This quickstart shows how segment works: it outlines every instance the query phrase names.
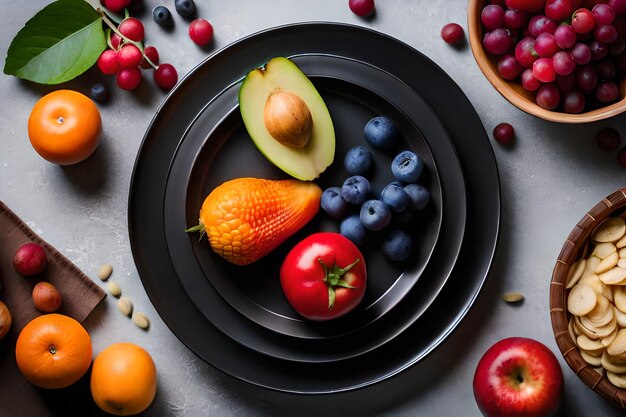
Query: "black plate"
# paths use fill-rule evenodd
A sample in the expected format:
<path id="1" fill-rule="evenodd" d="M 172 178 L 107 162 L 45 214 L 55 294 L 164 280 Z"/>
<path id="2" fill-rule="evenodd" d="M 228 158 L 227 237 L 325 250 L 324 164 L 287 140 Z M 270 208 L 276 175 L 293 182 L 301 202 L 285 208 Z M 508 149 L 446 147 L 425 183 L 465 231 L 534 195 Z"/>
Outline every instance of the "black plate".
<path id="1" fill-rule="evenodd" d="M 144 287 L 162 318 L 183 343 L 203 359 L 230 375 L 261 386 L 284 391 L 307 393 L 327 393 L 358 388 L 383 380 L 418 362 L 443 341 L 450 332 L 459 324 L 484 284 L 494 254 L 499 228 L 500 210 L 498 174 L 494 156 L 483 127 L 472 106 L 457 85 L 435 64 L 412 48 L 392 38 L 370 30 L 348 25 L 316 23 L 292 25 L 265 31 L 242 40 L 217 53 L 190 73 L 180 85 L 171 92 L 151 124 L 150 132 L 160 132 L 158 142 L 153 135 L 146 135 L 134 169 L 129 204 L 129 223 L 131 246 Z M 405 82 L 433 108 L 444 124 L 457 150 L 466 181 L 468 219 L 465 238 L 457 264 L 444 289 L 423 316 L 398 336 L 375 350 L 351 359 L 328 363 L 291 362 L 261 355 L 226 336 L 206 319 L 187 295 L 172 266 L 164 237 L 163 198 L 168 171 L 161 165 L 169 163 L 180 137 L 179 130 L 189 125 L 206 104 L 206 96 L 214 97 L 250 68 L 262 64 L 275 55 L 291 56 L 305 53 L 338 55 L 366 62 L 386 71 Z M 413 314 L 412 303 L 419 293 L 412 291 L 377 323 Z"/>
<path id="2" fill-rule="evenodd" d="M 417 243 L 409 262 L 393 263 L 384 259 L 374 236 L 372 244 L 362 246 L 370 278 L 364 300 L 355 311 L 341 319 L 328 322 L 313 322 L 301 319 L 285 300 L 277 277 L 281 261 L 293 244 L 314 231 L 338 231 L 338 222 L 321 213 L 304 229 L 267 257 L 247 267 L 237 267 L 222 260 L 213 253 L 205 242 L 198 243 L 197 236 L 188 237 L 180 231 L 197 221 L 199 207 L 207 194 L 216 186 L 229 179 L 238 177 L 283 178 L 284 174 L 270 164 L 255 148 L 246 132 L 237 109 L 238 84 L 229 87 L 210 103 L 195 120 L 181 142 L 171 167 L 165 200 L 166 235 L 174 267 L 189 296 L 212 322 L 230 336 L 252 348 L 258 345 L 249 337 L 243 337 L 227 323 L 224 314 L 210 315 L 216 309 L 206 307 L 216 302 L 213 288 L 231 305 L 250 320 L 280 334 L 306 338 L 323 338 L 340 336 L 360 329 L 380 318 L 402 299 L 420 278 L 433 251 L 441 228 L 442 200 L 441 186 L 435 159 L 446 168 L 443 184 L 447 189 L 446 197 L 449 215 L 455 213 L 454 235 L 445 243 L 447 272 L 435 275 L 431 273 L 423 277 L 430 281 L 415 309 L 423 312 L 446 281 L 458 254 L 464 230 L 465 198 L 462 175 L 456 155 L 443 128 L 434 114 L 406 85 L 388 74 L 362 63 L 337 57 L 308 55 L 292 58 L 311 78 L 329 106 L 337 132 L 337 160 L 316 182 L 323 188 L 338 184 L 349 175 L 343 168 L 340 156 L 352 146 L 365 144 L 361 134 L 364 125 L 373 115 L 384 114 L 393 118 L 408 141 L 398 149 L 412 148 L 425 158 L 426 172 L 422 181 L 432 192 L 432 203 L 428 209 L 413 216 L 410 222 L 403 216 L 398 216 L 396 226 L 411 231 Z M 392 178 L 389 167 L 394 153 L 373 150 L 376 156 L 376 172 L 370 176 L 376 195 Z M 385 335 L 390 335 L 408 323 L 400 322 L 386 327 Z M 373 342 L 385 341 L 380 337 L 376 337 L 359 346 L 359 351 L 372 348 Z M 394 98 L 394 106 L 380 94 Z M 433 143 L 434 158 L 427 143 Z M 179 203 L 186 200 L 186 207 Z"/>

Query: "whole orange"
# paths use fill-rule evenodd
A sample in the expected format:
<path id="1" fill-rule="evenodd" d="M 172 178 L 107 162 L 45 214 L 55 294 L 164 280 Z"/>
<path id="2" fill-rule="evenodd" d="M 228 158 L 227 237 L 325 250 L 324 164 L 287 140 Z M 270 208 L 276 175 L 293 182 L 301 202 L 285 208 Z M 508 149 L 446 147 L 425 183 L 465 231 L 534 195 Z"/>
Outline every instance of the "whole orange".
<path id="1" fill-rule="evenodd" d="M 51 162 L 61 165 L 70 165 L 83 161 L 95 151 L 99 144 L 101 131 L 101 118 L 98 108 L 90 98 L 78 92 L 70 90 L 57 90 L 46 95 L 39 100 L 32 109 L 28 122 L 28 134 L 32 145 L 39 155 Z"/>
<path id="2" fill-rule="evenodd" d="M 18 337 L 15 350 L 18 367 L 27 380 L 33 384 L 43 388 L 64 388 L 74 383 L 86 373 L 91 363 L 92 355 L 92 348 L 90 336 L 78 321 L 70 317 L 59 314 L 46 314 L 38 317 L 29 322 L 22 330 Z"/>
<path id="3" fill-rule="evenodd" d="M 156 365 L 148 352 L 140 346 L 126 342 L 112 344 L 103 350 L 94 361 L 91 376 L 91 392 L 95 402 L 102 410 L 108 413 L 121 416 L 138 414 L 147 408 L 152 402 L 156 394 L 157 382 Z"/>

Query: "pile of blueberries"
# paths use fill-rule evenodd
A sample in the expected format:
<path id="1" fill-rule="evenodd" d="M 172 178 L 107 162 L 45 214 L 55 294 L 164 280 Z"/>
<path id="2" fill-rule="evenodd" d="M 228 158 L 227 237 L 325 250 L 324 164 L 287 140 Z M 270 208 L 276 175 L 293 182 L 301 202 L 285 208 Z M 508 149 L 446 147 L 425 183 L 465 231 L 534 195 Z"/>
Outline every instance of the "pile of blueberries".
<path id="1" fill-rule="evenodd" d="M 418 182 L 424 170 L 424 162 L 419 155 L 409 150 L 405 150 L 396 154 L 391 164 L 391 171 L 395 180 L 385 186 L 377 198 L 373 198 L 370 180 L 365 176 L 372 170 L 374 159 L 372 152 L 364 146 L 355 146 L 346 153 L 343 166 L 352 175 L 344 181 L 341 187 L 335 186 L 325 189 L 321 198 L 321 207 L 330 216 L 336 219 L 341 219 L 340 233 L 359 245 L 366 244 L 370 232 L 380 232 L 388 227 L 394 214 L 423 210 L 430 202 L 430 191 Z M 388 117 L 379 116 L 370 120 L 366 125 L 364 131 L 364 138 L 372 147 L 388 151 L 395 148 L 400 140 L 400 131 Z M 410 255 L 413 244 L 411 236 L 403 230 L 396 229 L 388 231 L 381 245 L 381 251 L 391 261 L 402 261 Z M 360 207 L 357 213 L 349 214 L 351 207 Z"/>

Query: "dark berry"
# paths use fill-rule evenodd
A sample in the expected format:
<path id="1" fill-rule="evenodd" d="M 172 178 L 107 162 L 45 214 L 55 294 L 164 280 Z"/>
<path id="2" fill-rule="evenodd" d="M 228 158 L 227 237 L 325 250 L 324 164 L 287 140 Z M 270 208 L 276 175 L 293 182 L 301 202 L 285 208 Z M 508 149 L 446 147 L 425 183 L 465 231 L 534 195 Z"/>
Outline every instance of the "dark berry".
<path id="1" fill-rule="evenodd" d="M 195 4 L 193 0 L 175 0 L 175 8 L 178 14 L 184 17 L 192 17 L 196 12 L 196 8 Z"/>
<path id="2" fill-rule="evenodd" d="M 198 45 L 203 46 L 209 44 L 213 38 L 213 28 L 211 24 L 205 19 L 200 18 L 192 21 L 189 26 L 189 35 L 193 42 Z"/>
<path id="3" fill-rule="evenodd" d="M 163 27 L 172 27 L 174 22 L 171 13 L 167 7 L 161 5 L 154 8 L 152 14 L 153 20 L 158 24 Z"/>
<path id="4" fill-rule="evenodd" d="M 504 145 L 508 145 L 513 141 L 515 133 L 514 129 L 512 125 L 508 123 L 500 123 L 495 127 L 493 131 L 493 135 L 496 141 Z"/>
<path id="5" fill-rule="evenodd" d="M 109 93 L 108 89 L 106 85 L 102 83 L 96 83 L 91 87 L 90 94 L 91 98 L 95 100 L 95 101 L 102 102 L 106 101 L 108 98 Z"/>
<path id="6" fill-rule="evenodd" d="M 153 76 L 156 84 L 161 88 L 166 91 L 171 90 L 178 81 L 178 77 L 176 69 L 170 64 L 166 63 L 160 65 L 155 71 Z"/>

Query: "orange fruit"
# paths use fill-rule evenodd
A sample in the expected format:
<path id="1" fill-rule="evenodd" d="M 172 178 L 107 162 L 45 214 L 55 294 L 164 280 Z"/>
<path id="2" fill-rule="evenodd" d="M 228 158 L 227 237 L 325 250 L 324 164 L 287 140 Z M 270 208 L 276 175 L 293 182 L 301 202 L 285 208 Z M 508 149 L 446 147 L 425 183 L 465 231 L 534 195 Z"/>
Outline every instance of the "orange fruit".
<path id="1" fill-rule="evenodd" d="M 101 118 L 98 108 L 90 98 L 78 92 L 70 90 L 57 90 L 42 97 L 34 106 L 28 121 L 28 134 L 32 145 L 38 154 L 48 161 L 61 165 L 70 165 L 83 161 L 95 151 L 99 143 L 101 131 Z"/>
<path id="2" fill-rule="evenodd" d="M 156 367 L 149 353 L 140 346 L 127 342 L 113 343 L 103 350 L 96 358 L 93 364 L 90 383 L 92 396 L 97 405 L 104 411 L 108 413 L 121 416 L 138 414 L 147 408 L 152 402 L 156 394 L 157 382 Z"/>
<path id="3" fill-rule="evenodd" d="M 87 371 L 91 363 L 92 355 L 92 348 L 90 336 L 78 321 L 70 317 L 59 314 L 48 314 L 36 318 L 31 321 L 23 328 L 18 337 L 15 350 L 16 360 L 18 367 L 27 380 L 33 384 L 43 388 L 64 388 L 79 380 Z"/>

